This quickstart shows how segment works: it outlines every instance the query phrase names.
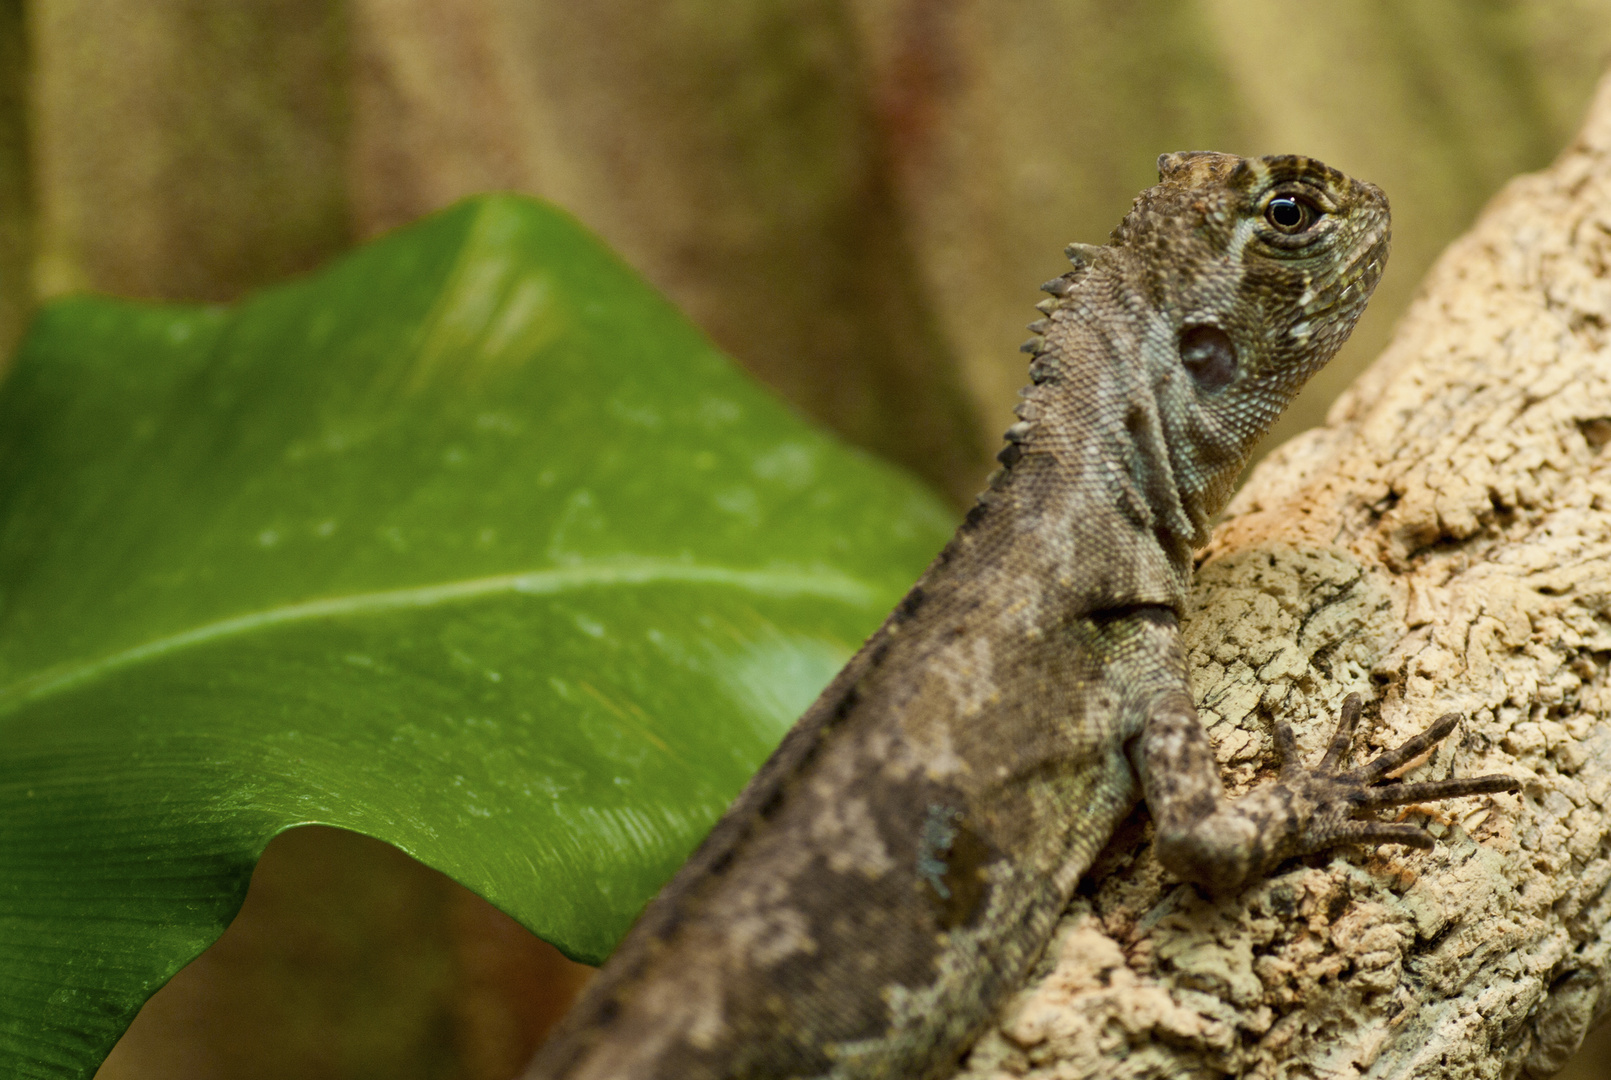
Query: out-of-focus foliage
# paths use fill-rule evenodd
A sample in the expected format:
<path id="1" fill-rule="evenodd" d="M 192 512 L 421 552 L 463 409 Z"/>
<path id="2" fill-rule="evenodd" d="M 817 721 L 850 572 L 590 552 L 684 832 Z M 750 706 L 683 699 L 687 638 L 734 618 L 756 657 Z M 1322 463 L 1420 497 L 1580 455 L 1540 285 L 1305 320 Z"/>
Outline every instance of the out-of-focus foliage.
<path id="1" fill-rule="evenodd" d="M 13 1077 L 80 1077 L 92 1070 L 148 995 L 216 938 L 239 906 L 253 864 L 272 835 L 303 823 L 331 824 L 385 840 L 457 879 L 575 958 L 598 963 L 789 727 L 946 539 L 952 516 L 913 480 L 812 430 L 729 364 L 694 328 L 564 214 L 516 196 L 476 198 L 357 250 L 316 275 L 254 295 L 233 310 L 81 297 L 54 302 L 35 321 L 0 400 L 0 1067 Z"/>
<path id="2" fill-rule="evenodd" d="M 1306 426 L 1380 344 L 1429 261 L 1509 175 L 1542 165 L 1570 134 L 1611 46 L 1611 0 L 1332 0 L 1321 9 L 1280 0 L 1035 0 L 711 0 L 700 2 L 497 0 L 30 0 L 33 279 L 44 296 L 78 288 L 174 299 L 226 299 L 477 190 L 514 189 L 551 197 L 592 226 L 759 377 L 853 440 L 914 468 L 961 500 L 972 494 L 1025 370 L 1015 348 L 1040 281 L 1059 272 L 1064 242 L 1102 240 L 1166 149 L 1309 153 L 1385 187 L 1395 203 L 1395 257 L 1354 343 L 1298 404 L 1282 432 Z M 12 274 L 0 292 L 27 286 Z"/>
<path id="3" fill-rule="evenodd" d="M 30 259 L 29 231 L 32 227 L 26 120 L 28 105 L 26 94 L 27 53 L 21 0 L 0 0 L 0 378 L 4 377 L 8 357 L 27 318 L 34 297 Z"/>

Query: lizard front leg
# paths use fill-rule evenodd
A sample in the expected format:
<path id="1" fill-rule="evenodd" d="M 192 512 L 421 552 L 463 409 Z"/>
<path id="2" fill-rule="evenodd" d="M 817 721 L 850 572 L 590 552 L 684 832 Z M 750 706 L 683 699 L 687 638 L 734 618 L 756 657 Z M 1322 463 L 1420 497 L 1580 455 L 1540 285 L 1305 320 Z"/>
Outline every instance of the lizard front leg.
<path id="1" fill-rule="evenodd" d="M 1429 850 L 1435 843 L 1431 835 L 1416 825 L 1381 822 L 1364 816 L 1383 807 L 1519 789 L 1515 778 L 1495 775 L 1406 784 L 1383 782 L 1392 771 L 1408 763 L 1448 735 L 1460 720 L 1460 714 L 1447 714 L 1402 745 L 1357 768 L 1344 769 L 1362 705 L 1358 694 L 1349 694 L 1343 705 L 1338 729 L 1320 763 L 1310 769 L 1299 761 L 1291 725 L 1277 724 L 1274 735 L 1282 760 L 1280 776 L 1233 801 L 1226 798 L 1208 742 L 1189 697 L 1180 691 L 1161 696 L 1129 751 L 1156 826 L 1156 849 L 1161 863 L 1174 874 L 1218 894 L 1233 892 L 1287 858 L 1346 844 L 1396 843 Z"/>

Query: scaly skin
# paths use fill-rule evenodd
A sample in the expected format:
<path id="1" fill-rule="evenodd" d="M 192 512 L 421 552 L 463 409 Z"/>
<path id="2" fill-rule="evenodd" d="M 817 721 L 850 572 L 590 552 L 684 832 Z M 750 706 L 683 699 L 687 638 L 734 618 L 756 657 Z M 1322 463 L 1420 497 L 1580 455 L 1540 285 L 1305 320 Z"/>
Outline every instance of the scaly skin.
<path id="1" fill-rule="evenodd" d="M 1192 558 L 1260 434 L 1349 334 L 1386 261 L 1389 213 L 1383 193 L 1306 158 L 1179 154 L 1160 158 L 1160 184 L 1141 195 L 1106 247 L 1071 246 L 1075 270 L 1048 284 L 1027 388 L 997 474 L 957 534 L 897 608 L 799 722 L 686 865 L 651 904 L 527 1074 L 554 1080 L 944 1077 L 1041 952 L 1076 883 L 1142 789 L 1157 825 L 1157 853 L 1171 871 L 1214 891 L 1230 892 L 1290 855 L 1360 840 L 1431 845 L 1421 830 L 1356 818 L 1376 806 L 1515 787 L 1493 776 L 1389 791 L 1371 785 L 1453 727 L 1448 717 L 1429 734 L 1353 773 L 1337 773 L 1358 708 L 1351 702 L 1334 748 L 1315 771 L 1289 761 L 1278 779 L 1228 803 L 1194 709 L 1176 620 L 1189 586 Z"/>

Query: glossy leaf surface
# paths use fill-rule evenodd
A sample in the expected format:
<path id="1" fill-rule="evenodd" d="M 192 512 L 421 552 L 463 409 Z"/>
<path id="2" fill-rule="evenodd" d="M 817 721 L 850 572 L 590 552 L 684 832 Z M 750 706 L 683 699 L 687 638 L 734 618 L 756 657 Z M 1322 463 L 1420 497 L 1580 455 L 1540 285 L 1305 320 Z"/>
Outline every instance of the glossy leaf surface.
<path id="1" fill-rule="evenodd" d="M 739 374 L 680 316 L 564 214 L 512 196 L 473 200 L 361 249 L 324 272 L 223 310 L 77 298 L 49 307 L 34 325 L 0 401 L 0 1057 L 7 1076 L 87 1077 L 147 996 L 219 934 L 238 907 L 257 855 L 277 831 L 315 821 L 378 836 L 458 879 L 576 958 L 598 962 L 800 712 L 945 540 L 950 515 L 912 481 L 816 433 Z"/>

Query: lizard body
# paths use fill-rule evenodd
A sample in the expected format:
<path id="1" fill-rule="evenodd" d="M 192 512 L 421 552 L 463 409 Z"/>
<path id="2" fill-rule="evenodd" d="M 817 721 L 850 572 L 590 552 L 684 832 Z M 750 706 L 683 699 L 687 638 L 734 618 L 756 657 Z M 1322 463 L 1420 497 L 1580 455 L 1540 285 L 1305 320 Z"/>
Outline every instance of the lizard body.
<path id="1" fill-rule="evenodd" d="M 1184 153 L 1160 157 L 1160 183 L 1142 194 L 1105 247 L 1070 246 L 1074 270 L 1051 283 L 1030 343 L 1032 380 L 988 491 L 910 593 L 805 714 L 682 870 L 651 904 L 527 1073 L 553 1080 L 943 1077 L 1037 958 L 1079 879 L 1141 793 L 1154 816 L 1158 857 L 1171 872 L 1216 892 L 1231 892 L 1286 857 L 1346 842 L 1432 843 L 1421 829 L 1358 818 L 1376 806 L 1514 788 L 1505 777 L 1372 787 L 1453 727 L 1454 716 L 1353 773 L 1338 772 L 1359 707 L 1351 700 L 1327 758 L 1312 771 L 1287 758 L 1279 778 L 1229 802 L 1193 705 L 1177 622 L 1199 547 L 1255 443 L 1294 393 L 1346 338 L 1379 277 L 1387 253 L 1389 212 L 1382 192 L 1307 158 Z M 1278 727 L 1277 743 L 1290 752 L 1291 731 Z"/>

